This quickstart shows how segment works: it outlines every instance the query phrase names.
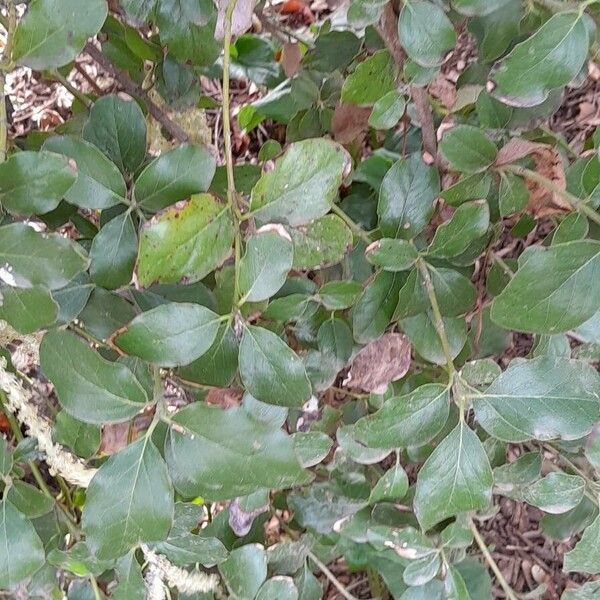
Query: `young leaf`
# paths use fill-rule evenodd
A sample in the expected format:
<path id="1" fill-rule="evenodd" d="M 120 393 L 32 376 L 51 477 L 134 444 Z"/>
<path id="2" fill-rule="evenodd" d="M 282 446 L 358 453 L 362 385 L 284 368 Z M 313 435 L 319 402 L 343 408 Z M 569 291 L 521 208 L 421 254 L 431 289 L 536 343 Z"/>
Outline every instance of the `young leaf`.
<path id="1" fill-rule="evenodd" d="M 148 400 L 146 392 L 130 370 L 123 365 L 106 360 L 86 343 L 67 331 L 54 330 L 44 336 L 40 349 L 40 359 L 43 372 L 54 384 L 61 405 L 72 416 L 84 422 L 100 424 L 126 421 L 143 409 Z"/>
<path id="2" fill-rule="evenodd" d="M 134 191 L 136 201 L 145 209 L 155 212 L 197 193 L 207 191 L 215 173 L 216 161 L 206 147 L 183 144 L 173 150 L 158 157 L 143 170 L 136 181 Z"/>
<path id="3" fill-rule="evenodd" d="M 347 77 L 342 88 L 341 97 L 342 102 L 364 106 L 370 106 L 374 104 L 389 92 L 394 92 L 396 84 L 397 67 L 393 58 L 387 50 L 380 50 L 357 65 L 356 69 Z"/>
<path id="4" fill-rule="evenodd" d="M 478 437 L 462 420 L 436 448 L 419 471 L 414 502 L 415 513 L 423 529 L 426 530 L 449 517 L 473 510 L 485 510 L 492 500 L 492 471 L 485 451 Z"/>
<path id="5" fill-rule="evenodd" d="M 232 551 L 228 559 L 219 566 L 220 573 L 232 597 L 238 600 L 254 600 L 267 577 L 267 557 L 263 546 L 256 544 L 248 544 Z"/>
<path id="6" fill-rule="evenodd" d="M 245 327 L 239 350 L 239 364 L 240 376 L 245 388 L 257 399 L 264 402 L 281 406 L 298 407 L 305 403 L 311 395 L 311 386 L 302 362 L 299 358 L 280 337 L 268 330 L 260 327 L 249 325 Z"/>
<path id="7" fill-rule="evenodd" d="M 455 170 L 471 174 L 485 171 L 494 161 L 497 154 L 497 148 L 481 129 L 468 125 L 458 125 L 447 131 L 444 135 L 440 144 L 440 150 L 451 166 Z"/>
<path id="8" fill-rule="evenodd" d="M 407 493 L 409 485 L 408 478 L 403 468 L 400 464 L 396 464 L 395 466 L 386 471 L 382 477 L 376 483 L 371 492 L 369 499 L 370 504 L 387 501 L 390 502 L 395 502 L 403 498 Z"/>
<path id="9" fill-rule="evenodd" d="M 234 237 L 234 230 L 229 207 L 222 204 L 212 194 L 199 194 L 193 196 L 186 204 L 171 207 L 151 219 L 141 231 L 137 273 L 140 284 L 147 286 L 155 282 L 172 283 L 183 281 L 190 283 L 199 281 L 224 262 L 230 253 Z"/>
<path id="10" fill-rule="evenodd" d="M 565 572 L 576 571 L 592 574 L 596 574 L 600 573 L 600 515 L 585 529 L 581 538 L 577 543 L 574 549 L 565 554 L 563 568 Z"/>
<path id="11" fill-rule="evenodd" d="M 584 480 L 580 477 L 575 475 L 569 475 L 564 473 L 552 472 L 524 489 L 523 499 L 527 502 L 535 506 L 546 512 L 553 514 L 562 514 L 572 509 L 578 505 L 582 499 L 586 485 Z"/>
<path id="12" fill-rule="evenodd" d="M 302 469 L 295 454 L 292 439 L 278 428 L 253 418 L 241 407 L 225 410 L 200 403 L 194 403 L 175 414 L 172 418 L 176 425 L 170 430 L 165 443 L 165 455 L 174 484 L 177 490 L 186 497 L 202 496 L 209 501 L 224 500 L 248 494 L 261 489 L 283 488 L 305 483 L 310 479 L 309 475 Z"/>
<path id="13" fill-rule="evenodd" d="M 261 223 L 278 222 L 294 226 L 304 225 L 326 214 L 336 197 L 344 176 L 348 174 L 351 164 L 350 157 L 343 147 L 331 141 L 319 138 L 305 140 L 291 144 L 283 155 L 276 161 L 274 169 L 263 174 L 252 190 L 251 199 L 251 213 Z"/>
<path id="14" fill-rule="evenodd" d="M 82 524 L 90 550 L 100 559 L 119 558 L 141 542 L 161 541 L 166 538 L 172 524 L 174 507 L 173 490 L 165 462 L 149 437 L 145 436 L 109 458 L 100 468 L 92 480 L 86 494 L 86 500 L 82 515 Z"/>
<path id="15" fill-rule="evenodd" d="M 202 355 L 209 349 L 216 337 L 219 327 L 219 316 L 202 305 L 187 303 L 166 303 L 139 315 L 123 330 L 119 331 L 113 342 L 128 354 L 167 368 L 188 364 Z"/>
<path id="16" fill-rule="evenodd" d="M 539 247 L 518 270 L 500 295 L 496 297 L 492 305 L 491 316 L 493 321 L 504 328 L 527 332 L 552 334 L 568 331 L 582 324 L 594 315 L 598 308 L 597 298 L 600 297 L 600 279 L 596 275 L 600 267 L 600 243 L 592 240 L 581 240 L 549 247 Z"/>
<path id="17" fill-rule="evenodd" d="M 58 313 L 58 306 L 48 290 L 40 285 L 29 288 L 22 288 L 8 287 L 0 289 L 0 319 L 7 321 L 14 329 L 23 334 L 28 334 L 50 326 L 57 321 Z"/>
<path id="18" fill-rule="evenodd" d="M 383 238 L 368 246 L 365 252 L 365 256 L 370 263 L 380 267 L 386 271 L 401 271 L 410 269 L 414 264 L 418 257 L 418 252 L 411 243 L 405 240 Z"/>

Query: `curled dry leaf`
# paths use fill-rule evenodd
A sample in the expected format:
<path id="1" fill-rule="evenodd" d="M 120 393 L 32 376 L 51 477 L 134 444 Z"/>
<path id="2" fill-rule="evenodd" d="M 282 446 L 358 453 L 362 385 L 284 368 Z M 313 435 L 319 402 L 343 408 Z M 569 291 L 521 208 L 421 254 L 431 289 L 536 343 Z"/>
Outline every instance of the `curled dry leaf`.
<path id="1" fill-rule="evenodd" d="M 519 138 L 513 138 L 499 151 L 495 162 L 496 166 L 501 166 L 515 162 L 528 156 L 534 161 L 534 170 L 541 175 L 552 181 L 556 186 L 562 190 L 566 189 L 566 178 L 562 159 L 558 151 L 550 145 L 532 142 Z M 540 184 L 528 179 L 524 179 L 529 192 L 529 200 L 527 211 L 535 217 L 546 217 L 554 214 L 568 212 L 572 209 L 571 205 L 559 195 L 549 190 Z"/>
<path id="2" fill-rule="evenodd" d="M 439 101 L 442 105 L 448 109 L 450 109 L 455 105 L 457 98 L 456 86 L 448 79 L 444 75 L 440 73 L 436 77 L 430 84 L 428 89 L 431 96 Z"/>
<path id="3" fill-rule="evenodd" d="M 243 394 L 243 391 L 239 388 L 232 387 L 228 388 L 216 388 L 209 391 L 205 398 L 205 403 L 225 409 L 231 408 L 240 405 Z"/>
<path id="4" fill-rule="evenodd" d="M 352 104 L 338 103 L 335 108 L 332 120 L 332 131 L 334 139 L 341 144 L 348 144 L 354 141 L 360 142 L 368 129 L 368 121 L 371 111 L 371 107 L 362 107 Z"/>
<path id="5" fill-rule="evenodd" d="M 139 437 L 139 433 L 146 430 L 152 421 L 152 417 L 147 415 L 140 415 L 130 422 L 107 424 L 102 427 L 101 442 L 99 453 L 105 455 L 111 455 L 117 453 Z"/>
<path id="6" fill-rule="evenodd" d="M 292 77 L 299 69 L 302 58 L 302 54 L 298 43 L 284 43 L 280 63 L 285 73 L 286 77 Z"/>
<path id="7" fill-rule="evenodd" d="M 401 378 L 409 371 L 411 360 L 411 344 L 407 336 L 397 333 L 387 333 L 380 338 L 368 344 L 357 354 L 352 363 L 344 384 L 352 388 L 377 393 L 383 393 L 386 389 L 388 384 Z"/>
<path id="8" fill-rule="evenodd" d="M 267 504 L 250 511 L 247 511 L 242 508 L 239 498 L 235 498 L 229 506 L 229 515 L 228 519 L 229 525 L 233 531 L 238 537 L 242 537 L 248 534 L 256 517 L 265 512 L 269 509 L 269 505 Z"/>

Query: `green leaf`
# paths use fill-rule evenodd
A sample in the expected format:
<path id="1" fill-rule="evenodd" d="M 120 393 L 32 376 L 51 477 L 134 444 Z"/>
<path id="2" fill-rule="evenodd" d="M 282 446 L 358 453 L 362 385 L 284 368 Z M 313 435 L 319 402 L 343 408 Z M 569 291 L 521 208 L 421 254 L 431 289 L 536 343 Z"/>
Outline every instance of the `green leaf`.
<path id="1" fill-rule="evenodd" d="M 387 238 L 383 238 L 368 246 L 365 253 L 367 259 L 370 263 L 380 267 L 386 271 L 401 271 L 410 269 L 414 264 L 418 257 L 418 253 L 414 246 L 409 242 L 405 240 Z"/>
<path id="2" fill-rule="evenodd" d="M 35 286 L 30 288 L 20 288 L 8 287 L 0 288 L 0 319 L 7 321 L 14 329 L 23 334 L 29 334 L 49 326 L 56 322 L 58 315 L 58 306 L 47 289 L 41 286 Z"/>
<path id="3" fill-rule="evenodd" d="M 348 280 L 342 281 L 332 281 L 325 284 L 319 288 L 318 297 L 323 306 L 329 310 L 340 310 L 351 307 L 355 301 L 363 290 L 362 285 L 356 281 Z"/>
<path id="4" fill-rule="evenodd" d="M 67 331 L 54 330 L 44 336 L 40 349 L 40 359 L 43 372 L 54 384 L 60 403 L 70 415 L 83 422 L 99 424 L 127 421 L 141 411 L 148 402 L 146 391 L 128 368 L 121 364 L 110 362 L 102 357 L 86 343 Z"/>
<path id="5" fill-rule="evenodd" d="M 600 267 L 600 243 L 590 240 L 581 240 L 549 247 L 540 246 L 518 270 L 500 295 L 496 297 L 492 305 L 491 316 L 493 321 L 504 328 L 533 333 L 556 333 L 568 331 L 580 325 L 592 317 L 598 309 L 597 299 L 600 295 L 600 278 L 596 277 Z"/>
<path id="6" fill-rule="evenodd" d="M 395 91 L 397 74 L 397 67 L 393 58 L 387 50 L 381 50 L 376 52 L 357 65 L 356 69 L 345 79 L 341 92 L 341 100 L 345 103 L 369 106 L 374 104 L 388 93 Z"/>
<path id="7" fill-rule="evenodd" d="M 507 104 L 520 107 L 528 107 L 538 105 L 547 99 L 551 91 L 567 85 L 580 72 L 587 58 L 589 39 L 582 12 L 573 11 L 555 14 L 548 20 L 529 38 L 515 46 L 510 53 L 494 66 L 491 76 L 494 86 L 493 95 Z"/>
<path id="8" fill-rule="evenodd" d="M 251 199 L 251 213 L 260 223 L 279 222 L 293 226 L 303 225 L 325 215 L 336 198 L 344 176 L 348 174 L 351 164 L 350 156 L 341 145 L 326 139 L 319 138 L 305 140 L 291 144 L 283 155 L 276 161 L 273 169 L 263 174 L 252 190 Z"/>
<path id="9" fill-rule="evenodd" d="M 135 552 L 131 552 L 118 560 L 115 569 L 117 574 L 118 582 L 116 586 L 111 592 L 111 600 L 145 600 L 147 591 L 142 574 L 141 568 L 135 557 Z"/>
<path id="10" fill-rule="evenodd" d="M 540 477 L 542 463 L 541 454 L 538 452 L 529 452 L 522 455 L 512 462 L 500 466 L 494 469 L 494 485 L 502 494 L 514 499 L 521 501 L 523 498 L 523 492 L 526 487 L 535 481 Z"/>
<path id="11" fill-rule="evenodd" d="M 228 559 L 219 566 L 219 570 L 233 600 L 254 600 L 267 577 L 267 557 L 263 546 L 258 544 L 247 544 L 232 551 Z"/>
<path id="12" fill-rule="evenodd" d="M 436 448 L 419 471 L 414 502 L 415 513 L 423 529 L 426 530 L 449 517 L 468 511 L 486 509 L 492 500 L 492 471 L 485 451 L 478 437 L 462 420 Z"/>
<path id="13" fill-rule="evenodd" d="M 19 23 L 14 34 L 12 57 L 18 64 L 37 70 L 43 70 L 62 66 L 72 61 L 81 52 L 88 38 L 95 36 L 103 25 L 108 13 L 107 3 L 103 0 L 90 0 L 83 4 L 78 0 L 32 0 L 25 15 Z"/>
<path id="14" fill-rule="evenodd" d="M 568 440 L 578 439 L 588 434 L 599 417 L 600 407 L 598 399 L 599 378 L 596 372 L 583 362 L 548 356 L 542 356 L 531 360 L 512 364 L 485 392 L 471 395 L 477 421 L 489 434 L 504 441 L 521 442 L 532 439 L 545 440 L 559 439 Z"/>
<path id="15" fill-rule="evenodd" d="M 156 0 L 121 0 L 121 5 L 123 9 L 132 19 L 141 23 L 149 20 L 153 13 L 156 4 Z"/>
<path id="16" fill-rule="evenodd" d="M 423 585 L 430 581 L 435 577 L 439 570 L 441 565 L 441 561 L 439 553 L 433 551 L 430 555 L 414 561 L 411 561 L 406 567 L 403 574 L 403 579 L 406 584 L 410 586 L 418 586 Z"/>
<path id="17" fill-rule="evenodd" d="M 246 251 L 239 264 L 239 292 L 241 296 L 241 303 L 263 301 L 274 295 L 283 285 L 292 266 L 293 256 L 293 246 L 289 235 L 281 225 L 263 226 L 255 235 L 249 238 L 246 244 Z"/>
<path id="18" fill-rule="evenodd" d="M 488 203 L 484 200 L 478 200 L 460 205 L 450 219 L 438 227 L 434 237 L 427 251 L 429 256 L 444 258 L 457 256 L 466 250 L 472 241 L 482 236 L 487 232 L 490 217 Z"/>
<path id="19" fill-rule="evenodd" d="M 27 518 L 33 519 L 44 515 L 51 511 L 54 507 L 54 502 L 53 498 L 49 497 L 32 485 L 18 480 L 13 482 L 6 495 L 7 500 L 20 512 L 24 514 Z"/>
<path id="20" fill-rule="evenodd" d="M 428 223 L 433 211 L 433 203 L 440 190 L 439 175 L 435 168 L 427 166 L 418 155 L 413 155 L 406 159 L 401 159 L 392 165 L 383 179 L 380 190 L 377 211 L 381 232 L 385 237 L 409 239 L 414 237 L 422 231 Z"/>
<path id="21" fill-rule="evenodd" d="M 565 554 L 563 569 L 567 572 L 574 571 L 592 574 L 596 574 L 600 573 L 600 516 L 598 516 L 585 530 L 581 538 L 577 543 L 574 549 Z"/>
<path id="22" fill-rule="evenodd" d="M 560 600 L 595 600 L 600 592 L 600 582 L 588 582 L 578 588 L 565 590 Z"/>
<path id="23" fill-rule="evenodd" d="M 552 239 L 552 245 L 555 245 L 572 241 L 583 239 L 588 235 L 589 227 L 589 223 L 587 217 L 582 213 L 576 211 L 567 215 L 560 223 L 554 232 Z"/>
<path id="24" fill-rule="evenodd" d="M 456 36 L 453 25 L 440 7 L 433 3 L 420 0 L 413 0 L 405 4 L 401 12 L 398 24 L 398 34 L 405 51 L 414 62 L 423 67 L 434 67 L 442 64 L 448 52 L 455 46 Z"/>
<path id="25" fill-rule="evenodd" d="M 10 473 L 13 465 L 13 461 L 12 454 L 5 439 L 2 437 L 0 437 L 0 476 L 4 477 Z"/>
<path id="26" fill-rule="evenodd" d="M 298 407 L 305 403 L 311 395 L 311 386 L 302 362 L 289 346 L 276 334 L 264 328 L 249 325 L 245 327 L 239 350 L 239 368 L 241 380 L 248 392 L 257 399 L 264 402 L 277 405 L 291 407 Z"/>
<path id="27" fill-rule="evenodd" d="M 91 334 L 100 339 L 105 340 L 109 338 L 116 330 L 125 325 L 136 316 L 136 312 L 131 304 L 121 296 L 107 291 L 102 288 L 94 288 L 84 309 L 81 313 L 79 317 L 82 324 Z"/>
<path id="28" fill-rule="evenodd" d="M 336 432 L 336 436 L 338 443 L 339 449 L 345 453 L 351 460 L 359 464 L 369 465 L 381 462 L 390 453 L 390 449 L 372 448 L 368 448 L 356 439 L 354 435 L 354 429 L 352 425 L 341 425 Z"/>
<path id="29" fill-rule="evenodd" d="M 68 136 L 53 136 L 45 141 L 42 149 L 55 153 L 63 155 L 76 163 L 77 181 L 65 192 L 64 197 L 66 201 L 81 208 L 98 209 L 105 209 L 123 202 L 127 192 L 125 182 L 121 173 L 114 163 L 110 160 L 95 146 L 83 140 Z"/>
<path id="30" fill-rule="evenodd" d="M 401 464 L 397 464 L 386 471 L 382 477 L 376 483 L 371 492 L 369 499 L 370 504 L 386 501 L 391 502 L 395 502 L 403 498 L 407 493 L 409 485 L 408 478 Z"/>
<path id="31" fill-rule="evenodd" d="M 59 306 L 58 321 L 61 323 L 68 323 L 79 316 L 87 303 L 94 286 L 91 282 L 87 273 L 81 273 L 72 280 L 66 287 L 53 291 L 52 296 Z"/>
<path id="32" fill-rule="evenodd" d="M 166 538 L 172 524 L 174 507 L 173 490 L 165 462 L 149 437 L 145 436 L 110 457 L 100 468 L 92 480 L 86 492 L 86 500 L 82 515 L 82 524 L 87 543 L 93 553 L 100 559 L 119 558 L 141 542 L 161 541 Z"/>
<path id="33" fill-rule="evenodd" d="M 256 600 L 298 600 L 299 596 L 299 593 L 291 577 L 275 576 L 264 583 L 256 596 Z"/>
<path id="34" fill-rule="evenodd" d="M 13 285 L 21 287 L 30 287 L 41 285 L 51 289 L 61 288 L 67 285 L 72 278 L 86 269 L 89 262 L 82 248 L 75 243 L 59 234 L 39 234 L 32 228 L 22 223 L 14 223 L 0 228 L 0 265 L 3 275 L 2 279 Z"/>
<path id="35" fill-rule="evenodd" d="M 214 176 L 216 167 L 216 160 L 205 146 L 195 146 L 183 144 L 173 150 L 158 157 L 143 170 L 136 181 L 134 189 L 135 199 L 143 208 L 155 212 L 197 193 L 207 191 Z"/>
<path id="36" fill-rule="evenodd" d="M 147 286 L 155 282 L 168 283 L 184 282 L 189 283 L 199 281 L 224 262 L 230 254 L 234 236 L 234 230 L 229 207 L 222 204 L 212 194 L 199 194 L 193 196 L 187 203 L 169 208 L 146 223 L 141 233 L 137 273 L 140 284 Z"/>
<path id="37" fill-rule="evenodd" d="M 495 160 L 497 153 L 497 149 L 495 145 L 480 128 L 468 125 L 458 125 L 448 130 L 444 135 L 440 144 L 440 150 L 453 169 L 470 174 L 485 171 Z"/>
<path id="38" fill-rule="evenodd" d="M 396 125 L 404 113 L 406 106 L 405 98 L 399 94 L 395 89 L 388 92 L 376 101 L 371 114 L 368 122 L 370 126 L 376 129 L 390 129 Z"/>
<path id="39" fill-rule="evenodd" d="M 131 280 L 137 256 L 138 245 L 137 234 L 130 212 L 128 211 L 115 217 L 103 226 L 99 232 L 94 238 L 90 251 L 90 274 L 93 281 L 98 285 L 107 289 L 115 289 L 128 284 Z"/>
<path id="40" fill-rule="evenodd" d="M 422 446 L 432 440 L 443 428 L 448 418 L 449 412 L 449 391 L 447 386 L 432 383 L 420 386 L 408 395 L 389 398 L 376 413 L 362 418 L 357 421 L 354 427 L 355 434 L 358 439 L 370 447 L 394 448 L 415 447 Z"/>
<path id="41" fill-rule="evenodd" d="M 499 190 L 499 207 L 501 216 L 509 216 L 522 210 L 526 207 L 529 201 L 529 191 L 523 179 L 515 175 L 508 173 L 502 173 L 501 176 Z"/>
<path id="42" fill-rule="evenodd" d="M 586 484 L 584 480 L 580 477 L 575 475 L 569 475 L 564 473 L 552 472 L 524 489 L 523 499 L 527 502 L 539 508 L 545 512 L 553 514 L 562 514 L 572 509 L 578 505 L 583 497 Z"/>
<path id="43" fill-rule="evenodd" d="M 301 465 L 305 468 L 311 467 L 323 461 L 327 456 L 333 445 L 333 440 L 325 433 L 317 431 L 301 432 L 300 431 L 293 434 L 294 450 Z"/>
<path id="44" fill-rule="evenodd" d="M 486 198 L 489 193 L 492 181 L 492 175 L 488 172 L 483 172 L 470 175 L 464 175 L 454 184 L 441 191 L 440 196 L 444 199 L 445 203 L 456 207 L 465 202 L 471 200 Z"/>
<path id="45" fill-rule="evenodd" d="M 64 411 L 60 411 L 56 416 L 53 431 L 53 439 L 60 444 L 69 448 L 77 455 L 85 459 L 89 458 L 95 454 L 100 447 L 101 439 L 101 430 L 99 426 L 92 425 L 75 419 Z"/>
<path id="46" fill-rule="evenodd" d="M 38 152 L 28 151 L 19 152 L 11 156 L 4 162 L 0 164 L 0 202 L 6 210 L 14 214 L 29 216 L 47 213 L 55 209 L 77 179 L 77 171 L 74 165 L 65 157 L 55 153 L 42 150 Z"/>
<path id="47" fill-rule="evenodd" d="M 468 17 L 479 16 L 483 16 L 501 9 L 507 5 L 512 0 L 452 0 L 452 7 L 458 12 Z"/>
<path id="48" fill-rule="evenodd" d="M 146 361 L 165 367 L 171 367 L 188 364 L 202 355 L 210 348 L 216 337 L 219 327 L 219 319 L 218 315 L 201 305 L 189 303 L 166 303 L 139 315 L 123 330 L 119 332 L 114 341 L 117 346 L 127 354 L 139 357 Z"/>
<path id="49" fill-rule="evenodd" d="M 255 419 L 240 407 L 225 410 L 200 403 L 194 403 L 175 414 L 172 418 L 175 424 L 171 429 L 165 443 L 165 454 L 171 476 L 178 491 L 186 497 L 195 497 L 200 495 L 209 501 L 229 499 L 263 489 L 283 488 L 305 483 L 309 480 L 309 476 L 301 467 L 295 454 L 292 439 L 277 427 Z"/>
<path id="50" fill-rule="evenodd" d="M 294 245 L 293 268 L 300 270 L 308 269 L 313 270 L 329 266 L 340 262 L 351 247 L 353 239 L 351 231 L 338 215 L 329 214 L 298 228 L 287 228 Z"/>
<path id="51" fill-rule="evenodd" d="M 7 589 L 12 587 L 34 574 L 44 563 L 44 549 L 42 543 L 31 522 L 11 504 L 5 497 L 0 503 L 0 546 L 4 549 L 0 556 L 0 588 Z"/>
<path id="52" fill-rule="evenodd" d="M 319 349 L 323 355 L 328 355 L 340 370 L 346 365 L 352 354 L 354 342 L 351 331 L 345 321 L 339 318 L 331 318 L 324 322 L 320 327 L 317 333 L 317 341 Z"/>
<path id="53" fill-rule="evenodd" d="M 103 96 L 96 101 L 91 109 L 83 130 L 83 138 L 97 147 L 123 172 L 133 173 L 137 170 L 144 160 L 146 152 L 146 124 L 144 116 L 137 102 L 130 100 L 124 100 L 117 96 Z"/>

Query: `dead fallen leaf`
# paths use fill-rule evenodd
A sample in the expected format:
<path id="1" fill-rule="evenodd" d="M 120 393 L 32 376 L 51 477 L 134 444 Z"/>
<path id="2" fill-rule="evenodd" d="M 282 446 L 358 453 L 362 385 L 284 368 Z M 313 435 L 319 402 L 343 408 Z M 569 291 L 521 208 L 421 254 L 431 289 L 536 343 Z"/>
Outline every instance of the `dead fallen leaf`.
<path id="1" fill-rule="evenodd" d="M 232 388 L 216 388 L 209 391 L 205 399 L 207 404 L 218 406 L 224 409 L 231 408 L 239 405 L 244 392 L 238 388 L 230 387 Z"/>
<path id="2" fill-rule="evenodd" d="M 383 393 L 386 389 L 388 384 L 401 378 L 408 372 L 411 362 L 411 343 L 406 335 L 398 333 L 387 333 L 377 340 L 366 345 L 354 358 L 344 384 L 352 388 L 370 392 Z"/>
<path id="3" fill-rule="evenodd" d="M 440 101 L 442 105 L 449 109 L 450 109 L 455 105 L 457 95 L 456 86 L 443 75 L 440 72 L 430 84 L 428 89 L 431 96 Z"/>
<path id="4" fill-rule="evenodd" d="M 237 36 L 247 31 L 252 25 L 252 17 L 257 0 L 237 0 L 232 17 L 232 36 Z M 214 36 L 216 40 L 222 40 L 224 36 L 224 29 L 225 15 L 227 8 L 228 0 L 218 0 L 217 4 L 218 8 L 218 13 Z"/>
<path id="5" fill-rule="evenodd" d="M 130 425 L 128 421 L 124 423 L 108 424 L 102 427 L 101 437 L 100 454 L 111 455 L 116 453 L 127 446 L 129 442 L 128 440 Z M 131 423 L 131 441 L 137 439 L 139 432 L 147 429 L 152 420 L 152 416 L 140 415 Z"/>
<path id="6" fill-rule="evenodd" d="M 299 44 L 297 43 L 284 43 L 280 63 L 285 73 L 286 77 L 291 77 L 296 74 L 300 65 L 302 57 Z"/>
<path id="7" fill-rule="evenodd" d="M 341 144 L 348 144 L 355 141 L 360 141 L 365 134 L 368 128 L 368 121 L 371 109 L 367 107 L 361 107 L 351 104 L 337 103 L 332 119 L 332 131 L 334 139 Z"/>

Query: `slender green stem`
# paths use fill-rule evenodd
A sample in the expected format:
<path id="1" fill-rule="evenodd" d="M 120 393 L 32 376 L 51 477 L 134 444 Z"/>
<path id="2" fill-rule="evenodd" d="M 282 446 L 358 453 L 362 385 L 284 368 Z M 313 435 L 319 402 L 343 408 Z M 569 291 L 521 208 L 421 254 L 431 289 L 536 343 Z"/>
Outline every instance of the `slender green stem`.
<path id="1" fill-rule="evenodd" d="M 364 241 L 368 245 L 373 241 L 368 233 L 364 230 L 354 221 L 336 204 L 332 203 L 331 208 L 333 213 L 335 214 L 343 220 L 357 237 Z"/>
<path id="2" fill-rule="evenodd" d="M 323 562 L 320 561 L 316 555 L 309 550 L 308 555 L 310 559 L 319 569 L 332 584 L 343 597 L 347 600 L 359 600 L 349 592 L 347 590 L 339 581 Z"/>
<path id="3" fill-rule="evenodd" d="M 470 521 L 470 528 L 474 537 L 474 538 L 491 570 L 492 570 L 505 593 L 507 600 L 518 600 L 518 597 L 508 583 L 499 568 L 488 549 L 486 544 L 473 521 Z"/>
<path id="4" fill-rule="evenodd" d="M 102 600 L 102 594 L 100 590 L 96 579 L 94 575 L 90 575 L 90 581 L 94 596 L 94 600 Z"/>
<path id="5" fill-rule="evenodd" d="M 57 81 L 85 106 L 88 110 L 94 104 L 88 97 L 69 82 L 67 78 L 62 75 L 59 71 L 53 71 L 52 77 Z"/>
<path id="6" fill-rule="evenodd" d="M 504 272 L 504 273 L 510 277 L 514 277 L 514 272 L 503 259 L 492 252 L 491 255 L 492 259 L 499 265 Z"/>

